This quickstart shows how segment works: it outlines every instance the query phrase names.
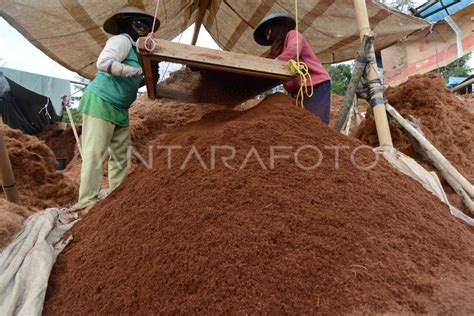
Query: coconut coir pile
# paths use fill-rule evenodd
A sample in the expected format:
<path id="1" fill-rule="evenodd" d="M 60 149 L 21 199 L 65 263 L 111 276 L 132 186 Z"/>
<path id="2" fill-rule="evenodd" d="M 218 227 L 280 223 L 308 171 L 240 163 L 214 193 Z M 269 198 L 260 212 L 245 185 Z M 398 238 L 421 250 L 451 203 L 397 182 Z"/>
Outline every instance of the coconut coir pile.
<path id="1" fill-rule="evenodd" d="M 32 212 L 25 207 L 11 203 L 7 201 L 2 197 L 0 197 L 0 250 L 7 245 L 7 244 L 15 234 L 21 230 L 24 221 Z"/>
<path id="2" fill-rule="evenodd" d="M 228 106 L 236 106 L 243 102 L 256 96 L 280 84 L 280 81 L 266 78 L 256 78 L 252 76 L 208 70 L 208 69 L 191 70 L 188 66 L 170 74 L 170 77 L 163 81 L 158 85 L 158 89 L 163 87 L 170 91 L 179 91 L 185 96 L 187 100 L 198 103 L 207 103 Z"/>
<path id="3" fill-rule="evenodd" d="M 183 147 L 172 151 L 169 169 L 166 150 L 155 150 L 152 169 L 139 166 L 117 190 L 91 210 L 89 214 L 71 230 L 75 239 L 59 257 L 51 276 L 44 311 L 49 315 L 72 313 L 83 314 L 218 313 L 321 313 L 383 312 L 468 313 L 474 311 L 471 295 L 474 285 L 474 231 L 449 215 L 448 208 L 414 181 L 399 173 L 381 159 L 371 172 L 355 168 L 351 162 L 351 153 L 360 142 L 337 133 L 314 116 L 295 106 L 293 100 L 279 94 L 268 98 L 257 106 L 245 112 L 221 111 L 208 114 L 200 121 L 156 138 L 150 145 L 174 145 Z M 369 166 L 375 159 L 371 150 L 362 149 L 353 156 L 360 166 Z M 315 170 L 304 170 L 298 167 L 293 155 L 299 150 L 297 161 L 306 168 L 318 162 L 316 150 L 305 145 L 317 146 L 323 155 L 321 165 Z M 270 146 L 291 146 L 276 148 L 276 155 L 291 157 L 277 159 L 272 169 L 269 157 Z M 335 168 L 335 151 L 327 146 L 349 146 L 340 152 L 339 168 Z M 234 159 L 220 160 L 233 154 L 228 147 L 214 147 L 215 165 L 211 164 L 212 146 L 235 146 Z"/>
<path id="4" fill-rule="evenodd" d="M 17 184 L 18 191 L 22 200 L 22 204 L 33 210 L 40 210 L 49 207 L 65 207 L 70 205 L 76 197 L 77 188 L 68 177 L 61 173 L 56 171 L 56 162 L 54 154 L 48 146 L 37 138 L 23 133 L 19 130 L 12 129 L 2 123 L 0 129 L 4 136 L 10 159 Z"/>
<path id="5" fill-rule="evenodd" d="M 143 160 L 147 160 L 150 152 L 150 148 L 147 143 L 158 135 L 165 133 L 175 128 L 198 120 L 207 113 L 228 108 L 229 104 L 236 103 L 227 101 L 220 105 L 211 103 L 197 103 L 195 102 L 162 98 L 151 100 L 146 96 L 142 96 L 135 101 L 130 109 L 130 135 L 132 142 L 133 149 L 131 171 L 141 162 L 138 156 L 143 157 Z M 205 90 L 208 97 L 203 96 L 199 97 L 199 90 L 195 87 L 202 85 L 200 73 L 186 68 L 181 70 L 171 73 L 170 77 L 160 83 L 160 86 L 172 91 L 178 92 L 191 93 L 192 99 L 204 100 L 218 102 L 219 98 L 226 99 L 232 99 L 235 92 L 225 90 L 216 91 L 216 89 L 210 90 Z M 76 149 L 73 157 L 64 172 L 79 185 L 80 174 L 81 170 L 81 159 Z M 255 106 L 260 100 L 250 99 L 238 105 L 233 109 L 241 111 Z M 51 140 L 51 137 L 47 137 L 45 141 L 54 144 Z M 240 97 L 239 100 L 247 99 L 248 95 L 244 97 Z M 105 176 L 104 183 L 108 182 Z"/>
<path id="6" fill-rule="evenodd" d="M 386 91 L 386 97 L 391 105 L 395 107 L 403 117 L 415 120 L 427 138 L 465 177 L 474 183 L 474 114 L 468 112 L 468 108 L 464 102 L 446 89 L 444 81 L 441 76 L 433 74 L 412 76 L 407 82 Z M 400 128 L 392 123 L 391 128 L 394 146 L 399 150 L 420 161 L 424 160 L 416 152 L 409 140 Z M 377 135 L 374 120 L 370 117 L 360 126 L 356 134 L 357 138 L 372 146 L 378 146 Z"/>
<path id="7" fill-rule="evenodd" d="M 23 221 L 34 211 L 42 210 L 48 207 L 66 207 L 73 203 L 77 195 L 77 187 L 67 176 L 55 170 L 56 166 L 56 161 L 53 153 L 49 147 L 43 142 L 33 136 L 26 135 L 19 130 L 11 129 L 6 125 L 0 124 L 0 130 L 3 134 L 17 185 L 18 192 L 22 201 L 22 207 L 8 202 L 7 201 L 0 186 L 0 248 L 6 245 L 15 234 L 21 229 Z"/>
<path id="8" fill-rule="evenodd" d="M 35 136 L 44 141 L 48 147 L 50 147 L 54 153 L 55 157 L 60 158 L 66 158 L 67 163 L 71 162 L 75 156 L 76 144 L 76 140 L 72 128 L 70 126 L 64 130 L 55 130 L 51 127 L 47 128 L 39 134 Z M 81 125 L 76 125 L 78 135 L 81 135 Z"/>

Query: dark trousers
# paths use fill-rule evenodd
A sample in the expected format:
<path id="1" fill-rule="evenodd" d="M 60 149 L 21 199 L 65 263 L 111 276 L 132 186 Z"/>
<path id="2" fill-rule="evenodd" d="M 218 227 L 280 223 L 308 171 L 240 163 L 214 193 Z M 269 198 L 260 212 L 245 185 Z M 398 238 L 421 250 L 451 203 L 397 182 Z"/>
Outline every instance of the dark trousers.
<path id="1" fill-rule="evenodd" d="M 330 118 L 331 89 L 331 81 L 326 81 L 321 83 L 314 86 L 314 93 L 312 97 L 305 96 L 303 102 L 306 109 L 315 115 L 321 118 L 321 119 L 325 124 L 329 124 Z"/>

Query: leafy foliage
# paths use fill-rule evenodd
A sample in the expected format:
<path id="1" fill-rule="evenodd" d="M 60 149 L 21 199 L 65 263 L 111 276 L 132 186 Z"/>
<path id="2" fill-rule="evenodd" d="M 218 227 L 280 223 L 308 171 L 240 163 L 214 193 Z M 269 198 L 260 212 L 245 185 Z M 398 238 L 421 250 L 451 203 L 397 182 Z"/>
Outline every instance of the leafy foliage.
<path id="1" fill-rule="evenodd" d="M 331 76 L 331 89 L 332 94 L 341 95 L 345 95 L 348 85 L 351 79 L 352 73 L 352 67 L 348 64 L 338 64 L 336 65 L 326 65 L 325 68 Z"/>
<path id="2" fill-rule="evenodd" d="M 470 59 L 472 54 L 470 52 L 459 59 L 458 59 L 448 65 L 444 67 L 441 67 L 433 71 L 435 73 L 441 73 L 445 79 L 449 78 L 450 77 L 466 77 L 472 74 L 473 70 L 474 69 L 470 67 L 468 63 Z"/>

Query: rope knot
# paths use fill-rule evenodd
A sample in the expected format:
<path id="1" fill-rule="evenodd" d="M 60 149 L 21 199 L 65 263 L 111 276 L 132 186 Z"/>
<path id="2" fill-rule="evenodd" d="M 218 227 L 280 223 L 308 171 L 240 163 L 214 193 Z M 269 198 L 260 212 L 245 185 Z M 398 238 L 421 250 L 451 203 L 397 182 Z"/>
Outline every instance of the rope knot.
<path id="1" fill-rule="evenodd" d="M 308 66 L 304 62 L 298 61 L 292 59 L 287 62 L 292 75 L 299 76 L 300 80 L 300 87 L 297 94 L 296 99 L 297 105 L 304 109 L 304 103 L 303 103 L 305 95 L 309 97 L 313 96 L 314 92 L 312 79 L 310 75 Z M 309 87 L 307 86 L 309 82 Z"/>

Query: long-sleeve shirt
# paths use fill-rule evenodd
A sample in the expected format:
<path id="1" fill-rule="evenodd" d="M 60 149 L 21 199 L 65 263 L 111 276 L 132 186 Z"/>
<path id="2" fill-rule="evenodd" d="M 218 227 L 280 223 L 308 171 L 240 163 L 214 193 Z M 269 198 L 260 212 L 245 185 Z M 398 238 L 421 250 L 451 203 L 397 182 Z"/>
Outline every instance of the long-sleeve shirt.
<path id="1" fill-rule="evenodd" d="M 310 46 L 301 33 L 299 33 L 298 36 L 299 46 L 298 44 L 299 52 L 299 60 L 307 65 L 312 80 L 312 84 L 315 85 L 331 80 L 330 76 L 324 68 L 319 60 L 314 53 Z M 275 58 L 285 61 L 292 59 L 296 60 L 297 54 L 297 35 L 296 30 L 292 30 L 287 33 L 285 40 L 283 49 L 280 55 Z M 292 94 L 296 94 L 301 85 L 300 77 L 295 78 L 295 79 L 287 81 L 283 84 L 286 90 Z M 308 87 L 311 83 L 308 79 L 307 83 Z"/>
<path id="2" fill-rule="evenodd" d="M 98 71 L 95 78 L 89 85 L 81 100 L 78 110 L 90 116 L 107 121 L 119 126 L 129 126 L 129 120 L 128 109 L 135 99 L 139 88 L 143 78 L 138 55 L 130 37 L 124 33 L 110 38 L 107 42 L 98 59 L 97 63 Z"/>

